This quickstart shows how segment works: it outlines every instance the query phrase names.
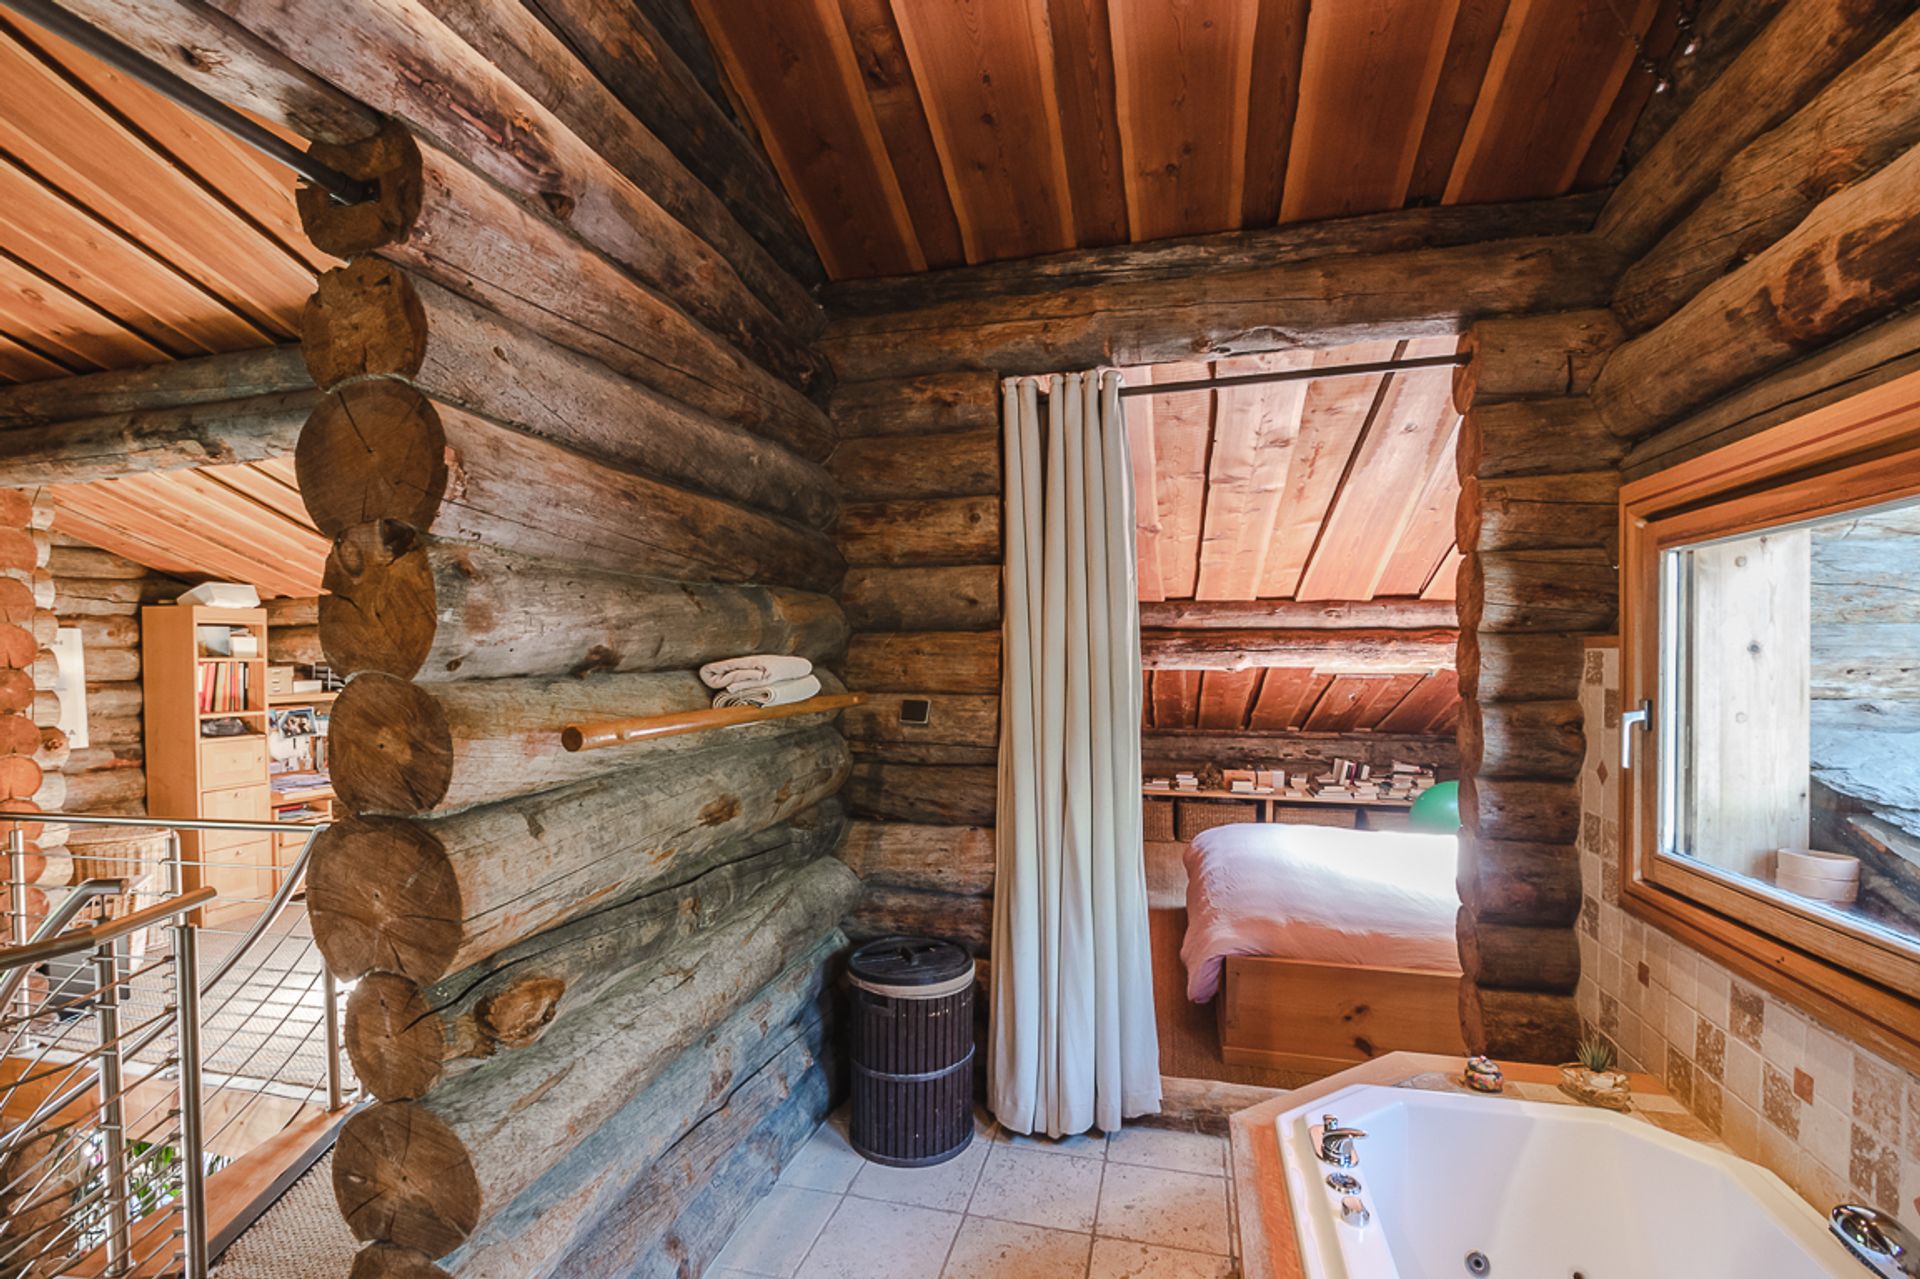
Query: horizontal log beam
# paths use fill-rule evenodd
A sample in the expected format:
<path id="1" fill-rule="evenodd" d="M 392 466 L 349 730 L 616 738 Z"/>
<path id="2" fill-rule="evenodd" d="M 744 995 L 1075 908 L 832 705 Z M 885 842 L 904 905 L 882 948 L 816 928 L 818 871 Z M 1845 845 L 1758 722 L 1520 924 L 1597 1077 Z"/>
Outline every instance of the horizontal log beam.
<path id="1" fill-rule="evenodd" d="M 1461 779 L 1459 800 L 1462 825 L 1466 832 L 1478 839 L 1558 844 L 1570 844 L 1578 837 L 1581 818 L 1578 780 L 1571 779 L 1547 780 L 1481 778 L 1467 772 Z"/>
<path id="2" fill-rule="evenodd" d="M 1012 374 L 1040 374 L 1107 364 L 1138 365 L 1291 348 L 1306 343 L 1331 346 L 1374 339 L 1458 334 L 1479 316 L 1594 306 L 1604 300 L 1615 265 L 1611 250 L 1589 237 L 1575 235 L 1373 254 L 1334 255 L 1238 271 L 1217 264 L 1165 278 L 1131 276 L 1120 281 L 1078 285 L 1054 279 L 986 300 L 921 301 L 902 311 L 852 315 L 829 302 L 830 323 L 823 344 L 843 377 L 898 377 L 951 370 L 957 354 L 968 366 Z M 939 274 L 965 277 L 970 268 Z"/>
<path id="3" fill-rule="evenodd" d="M 1455 456 L 1458 475 L 1462 480 L 1550 474 L 1616 466 L 1626 451 L 1626 444 L 1608 431 L 1589 398 L 1582 396 L 1521 400 L 1483 405 L 1476 401 L 1464 414 Z"/>
<path id="4" fill-rule="evenodd" d="M 307 197 L 302 220 L 317 246 L 348 257 L 378 249 L 381 255 L 696 409 L 786 443 L 805 456 L 819 457 L 832 437 L 825 415 L 800 393 L 562 229 L 551 218 L 529 210 L 453 158 L 393 127 L 352 148 L 323 148 L 318 157 L 362 180 L 379 183 L 380 198 L 354 206 L 332 206 L 324 194 Z"/>
<path id="5" fill-rule="evenodd" d="M 1344 603 L 1288 600 L 1185 600 L 1143 601 L 1139 606 L 1141 627 L 1150 630 L 1187 629 L 1226 630 L 1267 628 L 1297 630 L 1400 629 L 1417 630 L 1453 627 L 1456 613 L 1451 602 L 1407 598 Z"/>
<path id="6" fill-rule="evenodd" d="M 38 426 L 24 426 L 0 431 L 0 463 L 9 482 L 23 485 L 84 484 L 131 475 L 269 460 L 291 454 L 305 420 L 319 399 L 319 393 L 308 388 L 253 397 L 129 411 Z"/>
<path id="7" fill-rule="evenodd" d="M 997 804 L 997 769 L 993 766 L 954 766 L 862 762 L 854 764 L 842 797 L 855 817 L 915 823 L 990 826 L 994 823 Z"/>
<path id="8" fill-rule="evenodd" d="M 1469 1051 L 1496 1056 L 1502 1060 L 1554 1064 L 1570 1061 L 1583 1030 L 1575 999 L 1567 994 L 1478 987 L 1471 979 L 1463 979 L 1460 990 L 1462 1031 Z"/>
<path id="9" fill-rule="evenodd" d="M 1609 551 L 1597 548 L 1467 552 L 1457 580 L 1461 630 L 1577 634 L 1605 634 L 1613 631 L 1618 617 L 1618 570 Z"/>
<path id="10" fill-rule="evenodd" d="M 1464 551 L 1490 552 L 1571 548 L 1611 547 L 1617 541 L 1619 475 L 1614 469 L 1556 474 L 1463 479 L 1456 509 L 1456 544 Z"/>
<path id="11" fill-rule="evenodd" d="M 842 441 L 826 464 L 849 501 L 988 495 L 997 497 L 1002 492 L 1000 432 L 994 428 L 937 436 L 905 435 L 858 437 Z"/>
<path id="12" fill-rule="evenodd" d="M 1581 704 L 1575 700 L 1474 702 L 1465 700 L 1457 733 L 1461 768 L 1479 778 L 1550 779 L 1579 777 L 1587 748 Z"/>
<path id="13" fill-rule="evenodd" d="M 991 943 L 993 905 L 990 896 L 959 895 L 877 885 L 867 887 L 847 914 L 842 924 L 849 937 L 856 941 L 899 935 L 931 937 L 958 943 L 975 956 L 986 955 Z"/>
<path id="14" fill-rule="evenodd" d="M 994 830 L 983 827 L 855 821 L 849 827 L 840 858 L 869 884 L 962 896 L 989 896 L 993 890 L 996 861 Z"/>
<path id="15" fill-rule="evenodd" d="M 830 475 L 782 445 L 691 408 L 433 282 L 379 258 L 365 257 L 322 276 L 302 315 L 303 347 L 314 382 L 325 390 L 360 376 L 397 376 L 435 398 L 626 469 L 784 515 L 815 527 L 829 522 L 837 506 Z"/>
<path id="16" fill-rule="evenodd" d="M 783 588 L 680 582 L 584 570 L 570 563 L 550 563 L 500 550 L 422 537 L 405 525 L 388 522 L 357 525 L 341 534 L 329 556 L 319 614 L 322 644 L 330 662 L 345 675 L 367 670 L 424 681 L 685 668 L 743 652 L 797 653 L 821 661 L 838 655 L 846 644 L 846 621 L 832 598 Z"/>
<path id="17" fill-rule="evenodd" d="M 313 387 L 299 346 L 287 346 L 183 359 L 130 369 L 93 373 L 0 387 L 0 427 L 5 429 L 178 408 L 218 401 L 243 401 L 307 390 Z M 68 9 L 81 8 L 79 0 Z"/>
<path id="18" fill-rule="evenodd" d="M 1232 671 L 1266 667 L 1304 667 L 1339 672 L 1406 671 L 1452 668 L 1458 632 L 1449 628 L 1403 629 L 1240 629 L 1196 630 L 1159 628 L 1141 631 L 1141 658 L 1145 669 L 1220 670 Z"/>
<path id="19" fill-rule="evenodd" d="M 849 568 L 838 595 L 850 627 L 857 631 L 932 631 L 997 629 L 1001 619 L 1001 567 L 993 564 L 900 568 L 879 566 Z"/>
<path id="20" fill-rule="evenodd" d="M 854 635 L 847 644 L 846 679 L 848 687 L 858 691 L 916 693 L 996 693 L 1000 690 L 1001 635 L 996 631 L 976 632 L 907 632 Z"/>
<path id="21" fill-rule="evenodd" d="M 1453 372 L 1453 404 L 1462 414 L 1472 407 L 1525 398 L 1584 396 L 1610 353 L 1625 336 L 1617 319 L 1605 307 L 1583 310 L 1508 317 L 1494 316 L 1477 321 L 1463 337 L 1458 348 L 1470 361 Z"/>
<path id="22" fill-rule="evenodd" d="M 1463 631 L 1457 653 L 1457 674 L 1462 698 L 1488 703 L 1515 701 L 1558 701 L 1578 698 L 1587 655 L 1580 636 L 1562 633 L 1511 633 Z"/>
<path id="23" fill-rule="evenodd" d="M 761 909 L 746 911 L 682 948 L 672 973 L 642 971 L 608 989 L 590 1014 L 567 1018 L 537 1042 L 484 1070 L 468 1072 L 417 1101 L 383 1102 L 352 1115 L 343 1127 L 334 1157 L 334 1185 L 352 1231 L 361 1240 L 389 1242 L 437 1257 L 456 1248 L 564 1157 L 568 1148 L 554 1133 L 586 1132 L 614 1118 L 630 1100 L 655 1081 L 678 1055 L 833 930 L 834 921 L 852 901 L 859 881 L 834 859 L 822 859 L 804 872 L 795 887 Z"/>
<path id="24" fill-rule="evenodd" d="M 841 439 L 908 434 L 934 435 L 952 432 L 997 429 L 1000 425 L 1001 398 L 998 376 L 989 370 L 934 373 L 901 379 L 838 383 L 830 403 L 830 414 Z"/>
<path id="25" fill-rule="evenodd" d="M 941 764 L 993 764 L 997 761 L 1000 723 L 1000 698 L 996 695 L 868 693 L 864 703 L 844 711 L 840 728 L 856 758 L 873 758 L 891 762 Z M 911 722 L 903 715 L 908 702 L 926 702 L 926 723 Z"/>
<path id="26" fill-rule="evenodd" d="M 398 381 L 377 379 L 344 384 L 328 394 L 307 420 L 294 458 L 302 496 L 315 526 L 331 537 L 368 520 L 396 520 L 428 535 L 481 543 L 601 570 L 695 580 L 767 583 L 831 590 L 845 568 L 826 534 L 613 468 L 575 452 L 434 400 Z"/>
<path id="27" fill-rule="evenodd" d="M 1571 845 L 1479 839 L 1461 835 L 1457 885 L 1462 902 L 1482 923 L 1571 928 L 1580 912 L 1583 895 L 1578 851 Z"/>
<path id="28" fill-rule="evenodd" d="M 801 715 L 700 733 L 670 736 L 599 751 L 563 750 L 562 730 L 569 723 L 707 709 L 714 695 L 692 671 L 509 678 L 417 684 L 369 671 L 350 680 L 331 710 L 331 779 L 341 798 L 357 814 L 425 815 L 446 813 L 649 766 L 668 756 L 803 733 L 831 722 L 832 714 Z M 824 670 L 820 677 L 827 693 L 844 692 L 837 678 Z"/>
<path id="29" fill-rule="evenodd" d="M 1464 976 L 1480 987 L 1571 994 L 1578 985 L 1580 968 L 1576 931 L 1564 925 L 1547 927 L 1496 923 L 1478 919 L 1464 906 L 1457 912 L 1456 931 L 1457 944 Z"/>
<path id="30" fill-rule="evenodd" d="M 357 1076 L 379 1101 L 417 1099 L 448 1079 L 538 1042 L 564 1017 L 589 1007 L 604 990 L 649 965 L 655 971 L 690 940 L 742 913 L 762 892 L 790 890 L 802 868 L 819 859 L 844 827 L 837 821 L 816 823 L 811 833 L 780 826 L 729 842 L 714 852 L 718 864 L 704 874 L 558 927 L 427 987 L 394 974 L 374 972 L 357 983 L 345 1010 L 343 1037 Z"/>
<path id="31" fill-rule="evenodd" d="M 835 530 L 849 566 L 913 566 L 998 564 L 1001 554 L 1001 498 L 993 496 L 890 500 L 849 503 L 843 506 Z"/>
<path id="32" fill-rule="evenodd" d="M 380 969 L 429 984 L 525 938 L 700 865 L 698 859 L 731 836 L 763 829 L 807 809 L 839 789 L 850 763 L 838 733 L 821 727 L 802 734 L 672 756 L 653 764 L 642 787 L 620 777 L 602 778 L 429 821 L 353 816 L 330 827 L 316 840 L 309 877 L 309 909 L 316 944 L 337 976 L 349 980 Z"/>
<path id="33" fill-rule="evenodd" d="M 1381 768 L 1400 760 L 1451 771 L 1459 765 L 1454 735 L 1367 732 L 1335 733 L 1296 731 L 1261 733 L 1159 728 L 1144 731 L 1140 740 L 1143 759 L 1157 765 L 1187 766 L 1210 763 L 1227 768 L 1273 768 L 1281 765 L 1326 763 L 1336 759 L 1347 759 Z"/>

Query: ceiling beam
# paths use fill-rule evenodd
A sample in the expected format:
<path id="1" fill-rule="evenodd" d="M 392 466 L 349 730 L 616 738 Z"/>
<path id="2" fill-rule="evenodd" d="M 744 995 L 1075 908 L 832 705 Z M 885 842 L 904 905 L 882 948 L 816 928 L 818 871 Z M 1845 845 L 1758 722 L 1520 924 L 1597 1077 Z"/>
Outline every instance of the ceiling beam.
<path id="1" fill-rule="evenodd" d="M 1141 651 L 1144 669 L 1237 671 L 1261 667 L 1312 668 L 1323 673 L 1384 673 L 1449 669 L 1454 665 L 1458 631 L 1452 628 L 1396 629 L 1362 628 L 1339 630 L 1315 629 L 1230 629 L 1208 630 L 1151 628 L 1142 630 Z"/>
<path id="2" fill-rule="evenodd" d="M 1278 629 L 1338 631 L 1356 629 L 1449 629 L 1457 623 L 1457 610 L 1453 603 L 1412 599 L 1377 599 L 1366 603 L 1284 600 L 1171 600 L 1143 603 L 1140 608 L 1141 627 L 1149 629 L 1223 630 L 1234 629 Z"/>

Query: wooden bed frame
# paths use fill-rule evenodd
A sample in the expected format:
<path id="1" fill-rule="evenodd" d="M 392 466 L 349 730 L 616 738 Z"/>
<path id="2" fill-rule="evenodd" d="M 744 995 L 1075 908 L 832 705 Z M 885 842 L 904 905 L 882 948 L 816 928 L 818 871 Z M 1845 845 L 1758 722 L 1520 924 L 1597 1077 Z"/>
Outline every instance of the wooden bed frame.
<path id="1" fill-rule="evenodd" d="M 1459 1014 L 1460 973 L 1317 963 L 1274 958 L 1227 957 L 1217 1009 L 1222 1058 L 1229 1064 L 1328 1073 L 1394 1050 L 1463 1056 L 1465 1049 Z"/>

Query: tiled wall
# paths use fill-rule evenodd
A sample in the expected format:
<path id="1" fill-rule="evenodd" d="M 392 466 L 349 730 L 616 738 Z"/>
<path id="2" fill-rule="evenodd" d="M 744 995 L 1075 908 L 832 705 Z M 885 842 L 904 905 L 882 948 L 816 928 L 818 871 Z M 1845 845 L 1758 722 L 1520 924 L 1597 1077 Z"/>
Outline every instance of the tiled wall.
<path id="1" fill-rule="evenodd" d="M 1896 1214 L 1909 1229 L 1920 1230 L 1920 1078 L 1859 1047 L 1776 998 L 1733 978 L 1725 968 L 1620 909 L 1618 859 L 1619 654 L 1616 647 L 1588 649 L 1582 692 L 1587 724 L 1587 755 L 1582 780 L 1581 856 L 1585 898 L 1578 927 L 1582 966 L 1578 1003 L 1583 1020 L 1613 1040 L 1627 1066 L 1655 1074 L 1737 1153 L 1773 1170 L 1824 1213 L 1840 1200 L 1863 1202 Z"/>

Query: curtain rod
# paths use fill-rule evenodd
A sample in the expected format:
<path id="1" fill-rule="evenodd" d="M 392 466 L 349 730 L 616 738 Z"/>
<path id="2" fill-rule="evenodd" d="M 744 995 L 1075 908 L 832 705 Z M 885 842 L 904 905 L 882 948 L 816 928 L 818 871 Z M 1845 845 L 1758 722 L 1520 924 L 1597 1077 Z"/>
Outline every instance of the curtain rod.
<path id="1" fill-rule="evenodd" d="M 356 204 L 374 196 L 374 187 L 326 165 L 248 117 L 111 36 L 47 0 L 0 0 L 0 7 L 9 8 L 73 44 L 285 166 L 326 192 L 339 204 Z"/>
<path id="2" fill-rule="evenodd" d="M 1470 362 L 1470 355 L 1457 353 L 1447 355 L 1266 372 L 1173 383 L 1159 383 L 1123 386 L 1118 393 L 1122 398 L 1257 385 L 1463 366 Z"/>

